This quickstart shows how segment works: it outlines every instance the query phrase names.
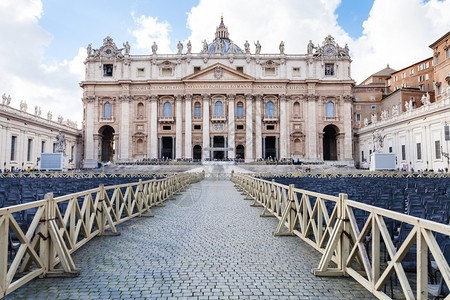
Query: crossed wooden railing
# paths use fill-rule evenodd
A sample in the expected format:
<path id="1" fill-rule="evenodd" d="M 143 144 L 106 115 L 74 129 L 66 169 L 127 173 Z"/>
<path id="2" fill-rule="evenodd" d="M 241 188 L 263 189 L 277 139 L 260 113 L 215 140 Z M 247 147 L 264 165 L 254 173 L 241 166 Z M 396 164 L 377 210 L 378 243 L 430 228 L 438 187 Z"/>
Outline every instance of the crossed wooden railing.
<path id="1" fill-rule="evenodd" d="M 394 273 L 398 279 L 405 299 L 428 299 L 428 267 L 429 251 L 436 263 L 446 284 L 450 287 L 450 268 L 436 240 L 435 235 L 440 234 L 449 239 L 450 233 L 450 226 L 410 216 L 379 208 L 347 199 L 347 194 L 341 194 L 337 197 L 295 188 L 292 184 L 288 186 L 242 174 L 232 174 L 232 180 L 238 188 L 246 194 L 248 199 L 254 201 L 253 206 L 262 206 L 264 210 L 261 216 L 276 216 L 280 221 L 274 235 L 295 235 L 323 254 L 318 267 L 311 271 L 317 276 L 351 276 L 379 299 L 391 299 L 385 292 L 389 280 Z M 411 225 L 412 229 L 401 244 L 395 248 L 393 238 L 386 225 L 387 218 Z M 416 247 L 416 278 L 412 280 L 417 283 L 415 293 L 402 265 L 402 263 L 414 243 Z M 359 210 L 365 212 L 368 216 L 359 226 L 354 213 Z M 389 258 L 384 260 L 381 249 L 385 249 Z M 330 267 L 330 263 L 334 263 L 335 267 Z"/>
<path id="2" fill-rule="evenodd" d="M 204 174 L 199 173 L 173 175 L 163 179 L 156 179 L 106 187 L 101 185 L 97 188 L 56 198 L 51 194 L 46 194 L 44 200 L 29 203 L 0 209 L 0 299 L 38 276 L 77 276 L 80 272 L 71 258 L 71 254 L 97 235 L 119 235 L 116 225 L 138 216 L 153 216 L 150 208 L 154 206 L 163 206 L 163 202 L 184 189 L 191 183 L 203 180 Z M 32 219 L 27 229 L 19 225 L 17 215 L 32 212 Z M 12 232 L 18 241 L 14 257 L 12 251 L 15 243 L 12 237 Z"/>

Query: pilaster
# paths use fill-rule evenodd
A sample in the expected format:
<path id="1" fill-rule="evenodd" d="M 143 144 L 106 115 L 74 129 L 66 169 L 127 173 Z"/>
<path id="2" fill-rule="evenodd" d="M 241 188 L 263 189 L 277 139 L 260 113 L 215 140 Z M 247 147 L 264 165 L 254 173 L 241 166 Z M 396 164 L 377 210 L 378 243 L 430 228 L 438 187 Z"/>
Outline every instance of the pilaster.
<path id="1" fill-rule="evenodd" d="M 280 147 L 279 158 L 286 158 L 288 157 L 287 152 L 287 127 L 286 106 L 286 95 L 281 95 L 279 96 L 280 102 L 280 139 L 281 140 Z"/>
<path id="2" fill-rule="evenodd" d="M 192 151 L 192 99 L 192 95 L 190 94 L 186 94 L 185 97 L 185 142 L 184 151 L 185 155 L 183 156 L 188 159 L 193 158 Z"/>
<path id="3" fill-rule="evenodd" d="M 130 115 L 129 110 L 131 95 L 123 95 L 119 96 L 121 110 L 120 131 L 121 139 L 120 146 L 121 144 L 120 160 L 127 160 L 131 157 L 129 155 L 130 143 L 130 128 L 129 119 Z"/>
<path id="4" fill-rule="evenodd" d="M 245 161 L 252 161 L 254 160 L 253 153 L 253 106 L 252 95 L 247 93 L 246 98 L 246 136 L 245 157 Z"/>
<path id="5" fill-rule="evenodd" d="M 261 125 L 262 117 L 262 95 L 257 94 L 259 95 L 255 95 L 255 133 L 256 137 L 255 142 L 255 157 L 256 159 L 263 158 L 262 147 L 263 149 L 262 142 L 262 123 Z"/>
<path id="6" fill-rule="evenodd" d="M 228 113 L 228 143 L 227 147 L 234 149 L 232 151 L 228 151 L 228 158 L 234 159 L 235 157 L 235 126 L 236 128 L 235 121 L 235 95 L 233 94 L 228 94 L 227 96 L 229 108 Z"/>
<path id="7" fill-rule="evenodd" d="M 182 106 L 183 102 L 182 99 L 182 95 L 177 95 L 176 98 L 176 128 L 176 138 L 175 143 L 176 143 L 175 147 L 176 147 L 175 151 L 176 159 L 179 159 L 183 158 L 183 154 L 182 147 L 183 143 L 182 125 L 183 121 Z"/>
<path id="8" fill-rule="evenodd" d="M 159 158 L 158 155 L 158 136 L 157 132 L 158 120 L 157 121 L 158 115 L 158 96 L 156 95 L 151 95 L 150 99 L 151 103 L 150 108 L 150 135 L 149 142 L 150 144 L 148 148 L 150 149 L 150 153 L 149 157 L 154 158 Z"/>
<path id="9" fill-rule="evenodd" d="M 308 124 L 307 129 L 306 141 L 308 150 L 309 158 L 311 160 L 316 160 L 320 158 L 317 151 L 319 146 L 317 142 L 318 142 L 317 121 L 317 101 L 319 96 L 313 94 L 307 95 L 307 107 L 306 124 Z"/>

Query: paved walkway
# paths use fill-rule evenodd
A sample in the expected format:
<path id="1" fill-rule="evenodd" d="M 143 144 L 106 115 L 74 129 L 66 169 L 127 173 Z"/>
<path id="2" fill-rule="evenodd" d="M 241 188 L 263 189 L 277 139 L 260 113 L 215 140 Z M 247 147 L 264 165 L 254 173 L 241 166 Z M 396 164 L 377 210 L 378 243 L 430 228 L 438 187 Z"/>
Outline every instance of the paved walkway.
<path id="1" fill-rule="evenodd" d="M 261 208 L 250 207 L 251 202 L 243 200 L 243 196 L 237 192 L 230 181 L 205 180 L 193 185 L 175 200 L 167 201 L 165 207 L 154 208 L 154 218 L 136 218 L 117 227 L 123 235 L 115 237 L 97 237 L 74 254 L 74 261 L 83 272 L 76 278 L 36 279 L 6 298 L 11 299 L 218 299 L 374 299 L 364 288 L 350 278 L 314 277 L 310 270 L 318 265 L 320 254 L 296 237 L 275 237 L 271 234 L 277 226 L 277 218 L 260 218 Z"/>

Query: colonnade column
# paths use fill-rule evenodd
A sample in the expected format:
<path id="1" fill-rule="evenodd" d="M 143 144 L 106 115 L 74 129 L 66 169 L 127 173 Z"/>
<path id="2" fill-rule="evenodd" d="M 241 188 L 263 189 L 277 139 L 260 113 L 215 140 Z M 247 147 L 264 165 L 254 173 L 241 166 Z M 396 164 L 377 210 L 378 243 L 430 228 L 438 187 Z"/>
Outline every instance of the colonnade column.
<path id="1" fill-rule="evenodd" d="M 262 97 L 261 95 L 256 95 L 255 98 L 255 134 L 256 138 L 255 143 L 255 155 L 256 153 L 255 157 L 256 159 L 263 158 L 262 149 L 262 126 L 261 121 L 262 117 L 261 113 Z"/>
<path id="2" fill-rule="evenodd" d="M 192 95 L 186 93 L 185 98 L 185 142 L 184 151 L 185 155 L 183 156 L 188 159 L 193 158 L 192 153 Z"/>
<path id="3" fill-rule="evenodd" d="M 182 107 L 182 95 L 177 95 L 176 98 L 176 118 L 175 123 L 176 121 L 176 127 L 175 154 L 175 158 L 180 160 L 183 156 L 182 141 L 183 141 L 182 134 L 182 124 L 183 120 Z"/>
<path id="4" fill-rule="evenodd" d="M 245 161 L 254 161 L 253 154 L 253 114 L 252 99 L 252 95 L 247 93 L 246 98 L 246 136 L 245 157 Z"/>
<path id="5" fill-rule="evenodd" d="M 210 157 L 210 151 L 205 149 L 210 147 L 209 134 L 210 128 L 209 130 L 210 125 L 209 116 L 209 95 L 204 93 L 203 98 L 203 154 L 202 156 L 203 160 L 211 158 Z"/>
<path id="6" fill-rule="evenodd" d="M 287 128 L 286 105 L 286 96 L 284 95 L 280 95 L 280 125 L 280 139 L 281 143 L 279 145 L 280 148 L 279 155 L 278 159 L 283 158 L 287 158 L 287 133 L 286 126 Z"/>
<path id="7" fill-rule="evenodd" d="M 317 109 L 317 104 L 318 96 L 314 95 L 307 95 L 307 113 L 306 124 L 308 124 L 307 129 L 307 134 L 306 138 L 308 150 L 307 152 L 309 155 L 309 159 L 313 160 L 317 160 L 319 158 L 317 152 L 317 146 L 318 136 L 316 119 L 318 118 Z"/>
<path id="8" fill-rule="evenodd" d="M 344 137 L 343 141 L 344 145 L 344 151 L 342 156 L 341 156 L 343 160 L 352 161 L 353 159 L 352 134 L 352 126 L 351 122 L 352 110 L 352 98 L 350 95 L 346 95 L 345 97 L 344 95 L 344 113 L 341 115 L 345 116 L 344 119 Z"/>
<path id="9" fill-rule="evenodd" d="M 157 109 L 158 107 L 158 96 L 154 95 L 152 95 L 150 99 L 151 100 L 150 115 L 150 136 L 149 140 L 150 158 L 159 158 L 158 155 L 158 137 L 157 133 L 158 119 L 157 121 L 158 115 Z"/>
<path id="10" fill-rule="evenodd" d="M 130 144 L 129 131 L 130 133 L 129 118 L 130 114 L 129 109 L 131 95 L 122 95 L 118 97 L 121 101 L 121 113 L 120 128 L 121 142 L 120 156 L 121 160 L 127 160 L 130 158 L 129 155 Z"/>
<path id="11" fill-rule="evenodd" d="M 228 158 L 234 159 L 235 157 L 235 104 L 235 95 L 233 94 L 229 94 L 227 95 L 228 101 L 228 108 L 229 106 L 228 113 L 228 145 L 224 145 L 227 147 L 232 148 L 232 150 L 227 152 L 228 154 Z"/>

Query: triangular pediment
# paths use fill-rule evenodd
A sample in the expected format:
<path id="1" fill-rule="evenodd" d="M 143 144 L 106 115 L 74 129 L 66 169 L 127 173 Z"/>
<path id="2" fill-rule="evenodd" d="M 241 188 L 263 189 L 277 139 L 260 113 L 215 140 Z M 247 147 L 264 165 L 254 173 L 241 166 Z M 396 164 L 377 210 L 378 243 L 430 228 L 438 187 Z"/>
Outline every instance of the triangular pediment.
<path id="1" fill-rule="evenodd" d="M 187 76 L 182 79 L 184 81 L 252 81 L 256 80 L 253 77 L 238 71 L 222 64 L 218 63 L 210 66 L 200 71 L 194 73 Z"/>

